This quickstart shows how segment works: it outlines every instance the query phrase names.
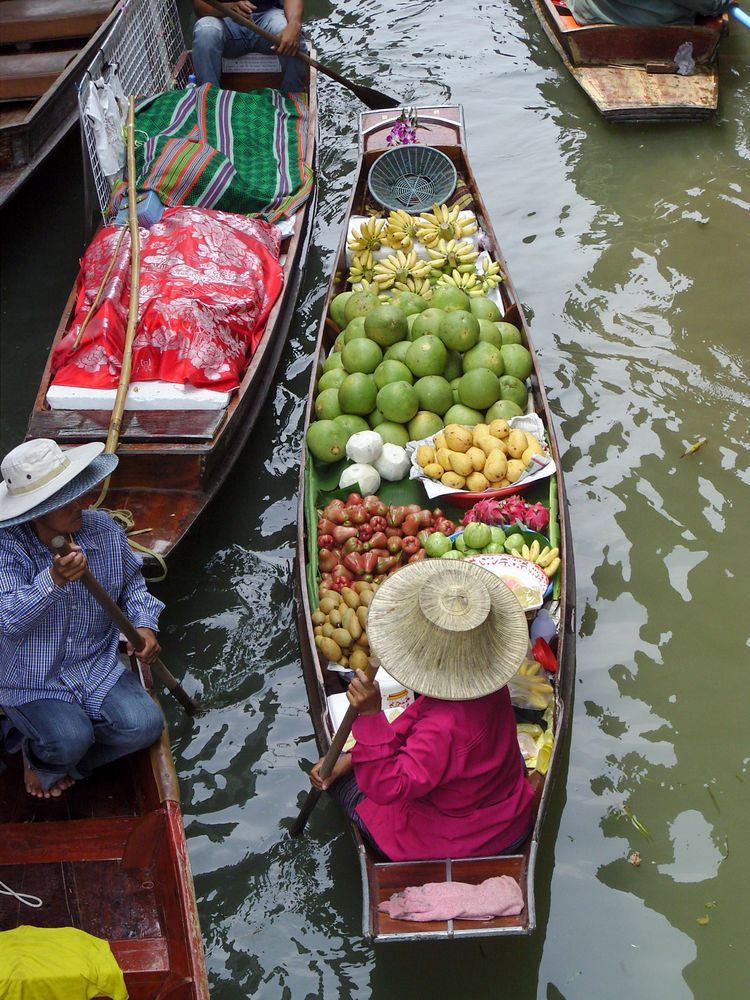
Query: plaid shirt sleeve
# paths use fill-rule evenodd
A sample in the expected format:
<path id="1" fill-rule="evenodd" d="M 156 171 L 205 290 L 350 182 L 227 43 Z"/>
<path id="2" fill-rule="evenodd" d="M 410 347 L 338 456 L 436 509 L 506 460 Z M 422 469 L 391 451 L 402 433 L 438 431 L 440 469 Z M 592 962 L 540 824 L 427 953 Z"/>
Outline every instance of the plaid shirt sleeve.
<path id="1" fill-rule="evenodd" d="M 2 531 L 0 543 L 0 632 L 8 636 L 21 637 L 29 633 L 63 597 L 63 589 L 54 584 L 49 567 L 37 572 L 33 562 L 19 543 Z"/>
<path id="2" fill-rule="evenodd" d="M 124 583 L 119 602 L 122 610 L 136 628 L 145 626 L 157 632 L 159 616 L 165 605 L 149 592 L 142 574 L 141 562 L 130 547 L 124 534 L 118 530 L 118 535 L 124 568 Z"/>

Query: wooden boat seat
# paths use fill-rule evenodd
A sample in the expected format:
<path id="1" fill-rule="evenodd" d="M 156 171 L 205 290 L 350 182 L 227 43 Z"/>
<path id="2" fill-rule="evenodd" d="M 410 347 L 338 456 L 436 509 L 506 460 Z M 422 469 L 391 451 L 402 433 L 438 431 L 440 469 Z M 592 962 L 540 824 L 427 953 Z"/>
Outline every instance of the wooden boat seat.
<path id="1" fill-rule="evenodd" d="M 158 441 L 182 443 L 211 442 L 225 418 L 226 410 L 192 410 L 186 411 L 124 411 L 120 440 L 124 442 L 151 442 Z M 73 442 L 78 443 L 106 438 L 111 414 L 108 410 L 50 410 L 33 412 L 28 429 L 28 437 L 48 437 L 66 443 Z"/>
<path id="2" fill-rule="evenodd" d="M 20 42 L 44 41 L 68 38 L 87 37 L 94 33 L 113 7 L 114 0 L 29 0 L 3 0 L 0 4 L 0 44 L 14 44 Z"/>
<path id="3" fill-rule="evenodd" d="M 53 52 L 21 52 L 8 55 L 0 55 L 0 100 L 34 99 L 44 94 L 78 53 L 77 49 L 65 49 Z"/>

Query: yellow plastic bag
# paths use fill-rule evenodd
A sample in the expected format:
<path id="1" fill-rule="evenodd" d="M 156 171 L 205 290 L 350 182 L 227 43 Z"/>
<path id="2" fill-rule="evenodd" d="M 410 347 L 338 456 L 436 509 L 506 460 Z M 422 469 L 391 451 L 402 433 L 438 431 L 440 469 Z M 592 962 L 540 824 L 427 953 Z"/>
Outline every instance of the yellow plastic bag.
<path id="1" fill-rule="evenodd" d="M 108 942 L 71 927 L 57 928 L 41 928 L 29 926 L 21 926 L 9 931 L 0 932 L 0 996 L 5 1000 L 90 1000 L 95 997 L 109 997 L 113 1000 L 129 1000 L 122 972 L 113 955 Z"/>

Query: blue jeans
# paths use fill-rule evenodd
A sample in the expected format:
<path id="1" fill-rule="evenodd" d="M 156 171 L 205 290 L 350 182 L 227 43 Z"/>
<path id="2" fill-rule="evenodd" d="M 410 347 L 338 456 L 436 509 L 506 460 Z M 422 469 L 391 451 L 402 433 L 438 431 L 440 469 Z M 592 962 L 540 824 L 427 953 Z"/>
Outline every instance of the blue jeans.
<path id="1" fill-rule="evenodd" d="M 192 56 L 197 84 L 209 83 L 216 86 L 220 85 L 222 58 L 237 58 L 250 52 L 273 54 L 271 43 L 229 18 L 201 17 L 194 24 Z M 290 93 L 306 91 L 307 66 L 295 57 L 279 56 L 282 72 L 281 90 Z M 288 24 L 282 9 L 272 8 L 266 10 L 256 11 L 252 16 L 252 20 L 265 30 L 278 36 Z M 307 52 L 307 45 L 301 37 L 299 45 L 301 50 Z"/>
<path id="2" fill-rule="evenodd" d="M 4 709 L 9 721 L 24 736 L 24 752 L 44 788 L 48 789 L 66 775 L 79 779 L 88 777 L 95 768 L 150 745 L 160 738 L 164 722 L 161 711 L 144 689 L 136 675 L 128 669 L 119 679 L 103 700 L 100 718 L 90 719 L 79 704 L 52 699 L 43 699 Z"/>

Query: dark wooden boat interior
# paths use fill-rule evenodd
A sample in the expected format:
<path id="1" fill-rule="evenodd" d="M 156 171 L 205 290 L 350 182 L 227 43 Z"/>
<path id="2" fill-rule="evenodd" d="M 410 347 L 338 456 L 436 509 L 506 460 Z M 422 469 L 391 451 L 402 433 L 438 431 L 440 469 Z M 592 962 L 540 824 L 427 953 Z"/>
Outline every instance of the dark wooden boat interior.
<path id="1" fill-rule="evenodd" d="M 175 547 L 220 487 L 245 444 L 271 388 L 290 325 L 303 272 L 315 200 L 315 191 L 296 214 L 294 232 L 283 240 L 281 250 L 285 283 L 240 385 L 225 409 L 209 411 L 125 411 L 117 454 L 120 461 L 103 506 L 111 509 L 127 509 L 132 513 L 136 530 L 147 529 L 148 533 L 139 539 L 151 550 L 164 557 Z M 51 380 L 49 355 L 27 430 L 27 437 L 51 437 L 64 446 L 105 440 L 110 418 L 109 410 L 51 410 L 44 399 Z M 316 73 L 311 69 L 309 81 L 309 109 L 305 153 L 306 163 L 315 170 L 317 159 L 317 124 Z M 236 73 L 222 80 L 222 86 L 245 91 L 281 84 L 280 73 Z M 72 290 L 54 339 L 52 350 L 71 323 L 76 291 Z"/>
<path id="2" fill-rule="evenodd" d="M 557 469 L 562 565 L 562 572 L 557 655 L 559 666 L 555 688 L 554 749 L 546 777 L 536 774 L 532 779 L 535 788 L 536 818 L 533 833 L 521 853 L 502 857 L 399 863 L 379 862 L 361 836 L 357 827 L 350 824 L 360 863 L 363 893 L 363 931 L 366 937 L 381 942 L 528 934 L 535 930 L 534 867 L 540 838 L 544 836 L 544 816 L 558 769 L 571 712 L 575 666 L 575 586 L 573 556 L 561 464 L 545 390 L 523 312 L 509 276 L 500 286 L 505 318 L 518 326 L 535 362 L 531 379 L 534 407 L 546 426 Z M 521 915 L 479 922 L 455 921 L 424 923 L 394 920 L 378 911 L 379 904 L 406 887 L 437 881 L 463 881 L 477 884 L 494 875 L 510 875 L 520 884 L 526 904 Z M 296 579 L 298 591 L 297 617 L 304 676 L 318 748 L 324 754 L 333 735 L 325 697 L 345 689 L 339 674 L 326 670 L 325 660 L 316 648 L 311 615 L 317 606 L 317 591 L 309 585 L 307 569 L 309 545 L 315 545 L 316 524 L 312 519 L 316 498 L 308 495 L 308 478 L 304 461 L 300 477 Z M 461 107 L 419 108 L 419 121 L 429 127 L 430 132 L 419 132 L 420 142 L 433 145 L 449 156 L 472 198 L 471 208 L 492 245 L 491 254 L 508 276 L 508 270 L 467 157 Z M 347 216 L 368 214 L 367 174 L 374 160 L 387 148 L 386 137 L 398 115 L 397 111 L 363 113 L 360 128 L 360 160 Z M 329 321 L 322 321 L 307 406 L 306 427 L 314 417 L 315 384 L 321 363 L 332 347 L 338 331 Z M 345 226 L 324 315 L 333 296 L 345 289 L 346 265 L 346 230 Z M 432 507 L 416 484 L 414 500 Z M 452 513 L 444 502 L 440 508 Z"/>
<path id="3" fill-rule="evenodd" d="M 716 110 L 718 102 L 718 81 L 717 60 L 720 41 L 727 32 L 729 19 L 726 14 L 715 17 L 699 17 L 694 25 L 670 25 L 656 26 L 599 24 L 579 25 L 562 0 L 531 0 L 544 30 L 570 73 L 608 120 L 623 122 L 699 121 L 710 117 Z M 686 43 L 690 46 L 695 65 L 694 71 L 686 76 L 678 74 L 675 59 L 679 47 Z"/>
<path id="4" fill-rule="evenodd" d="M 0 207 L 15 192 L 77 121 L 76 85 L 80 82 L 94 53 L 116 18 L 120 4 L 113 0 L 0 0 Z"/>
<path id="5" fill-rule="evenodd" d="M 0 880 L 16 892 L 40 897 L 43 905 L 38 909 L 22 904 L 15 898 L 0 894 L 0 932 L 23 924 L 42 927 L 71 926 L 108 940 L 124 975 L 131 1000 L 208 1000 L 209 995 L 195 897 L 179 803 L 179 791 L 165 728 L 160 744 L 100 769 L 90 779 L 77 783 L 57 800 L 39 801 L 24 791 L 21 754 L 0 754 L 5 769 L 0 774 Z"/>

